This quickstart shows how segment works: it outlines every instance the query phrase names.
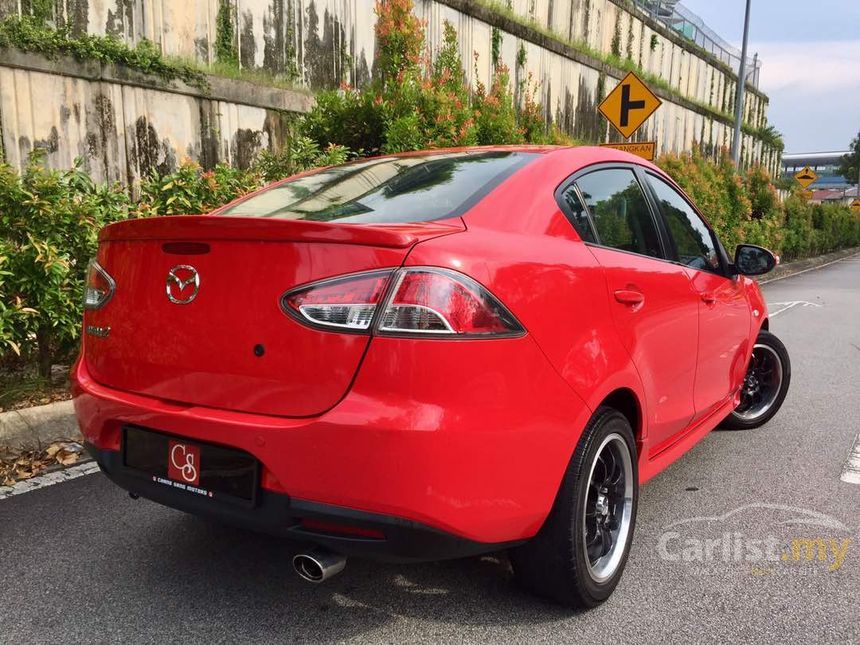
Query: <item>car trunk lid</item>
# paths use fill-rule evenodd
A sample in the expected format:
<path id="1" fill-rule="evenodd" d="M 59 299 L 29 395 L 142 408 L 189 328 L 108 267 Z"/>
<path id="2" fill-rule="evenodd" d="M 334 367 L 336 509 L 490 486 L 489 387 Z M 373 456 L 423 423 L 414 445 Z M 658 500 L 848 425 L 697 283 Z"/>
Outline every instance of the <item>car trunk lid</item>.
<path id="1" fill-rule="evenodd" d="M 282 294 L 297 286 L 345 274 L 400 266 L 411 248 L 419 241 L 464 230 L 462 220 L 381 226 L 203 216 L 180 216 L 122 222 L 107 227 L 100 236 L 98 261 L 116 282 L 116 293 L 103 308 L 85 312 L 85 328 L 100 331 L 85 335 L 85 358 L 95 380 L 109 387 L 186 404 L 284 416 L 309 416 L 319 414 L 337 403 L 347 391 L 369 342 L 369 335 L 312 329 L 284 314 L 279 305 Z M 186 287 L 167 281 L 172 270 Z"/>

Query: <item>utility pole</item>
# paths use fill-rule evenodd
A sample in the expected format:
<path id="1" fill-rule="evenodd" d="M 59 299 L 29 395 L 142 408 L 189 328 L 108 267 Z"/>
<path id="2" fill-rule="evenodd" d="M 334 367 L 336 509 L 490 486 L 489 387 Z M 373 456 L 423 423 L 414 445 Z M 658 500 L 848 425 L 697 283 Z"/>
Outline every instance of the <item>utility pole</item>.
<path id="1" fill-rule="evenodd" d="M 746 5 L 742 51 L 738 77 L 738 86 L 736 94 L 735 119 L 734 136 L 733 135 L 731 155 L 734 162 L 739 168 L 741 145 L 743 114 L 744 98 L 746 79 L 746 70 L 750 16 L 751 0 L 746 0 Z"/>

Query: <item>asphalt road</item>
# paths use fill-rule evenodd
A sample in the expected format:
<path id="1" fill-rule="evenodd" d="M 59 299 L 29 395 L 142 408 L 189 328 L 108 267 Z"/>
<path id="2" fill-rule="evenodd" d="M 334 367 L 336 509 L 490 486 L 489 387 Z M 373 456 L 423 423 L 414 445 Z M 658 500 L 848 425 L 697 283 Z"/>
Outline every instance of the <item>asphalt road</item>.
<path id="1" fill-rule="evenodd" d="M 98 473 L 0 501 L 0 643 L 64 642 L 190 643 L 248 642 L 632 642 L 775 641 L 860 643 L 860 487 L 839 479 L 860 427 L 860 255 L 827 267 L 765 286 L 774 316 L 771 328 L 786 343 L 793 360 L 793 384 L 783 409 L 767 426 L 752 432 L 712 432 L 697 447 L 643 489 L 636 535 L 626 573 L 614 596 L 599 609 L 576 614 L 531 598 L 516 587 L 504 556 L 400 567 L 352 559 L 342 575 L 318 587 L 300 581 L 290 568 L 292 548 L 279 540 L 219 526 L 142 500 L 135 502 Z M 799 538 L 824 540 L 823 560 L 815 542 L 808 562 Z"/>

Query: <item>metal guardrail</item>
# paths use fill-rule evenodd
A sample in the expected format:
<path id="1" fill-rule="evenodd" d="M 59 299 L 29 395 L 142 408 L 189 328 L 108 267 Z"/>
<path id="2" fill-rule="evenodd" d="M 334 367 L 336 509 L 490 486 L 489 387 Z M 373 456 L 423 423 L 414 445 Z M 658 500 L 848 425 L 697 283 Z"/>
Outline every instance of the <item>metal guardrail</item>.
<path id="1" fill-rule="evenodd" d="M 641 8 L 653 18 L 663 23 L 683 37 L 700 47 L 722 62 L 730 66 L 737 74 L 740 68 L 741 52 L 722 38 L 706 25 L 702 19 L 684 6 L 677 0 L 634 0 Z M 761 63 L 757 56 L 747 60 L 747 82 L 757 88 L 759 83 Z"/>

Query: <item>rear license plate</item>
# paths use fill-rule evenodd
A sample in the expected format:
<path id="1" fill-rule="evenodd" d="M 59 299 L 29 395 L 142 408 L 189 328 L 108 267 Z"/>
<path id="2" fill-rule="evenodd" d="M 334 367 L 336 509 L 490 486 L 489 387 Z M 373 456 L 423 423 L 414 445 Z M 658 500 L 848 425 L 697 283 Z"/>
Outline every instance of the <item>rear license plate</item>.
<path id="1" fill-rule="evenodd" d="M 156 483 L 210 498 L 247 503 L 254 503 L 258 479 L 258 462 L 253 456 L 243 451 L 211 444 L 191 441 L 135 426 L 125 426 L 123 434 L 124 467 L 150 478 Z"/>

